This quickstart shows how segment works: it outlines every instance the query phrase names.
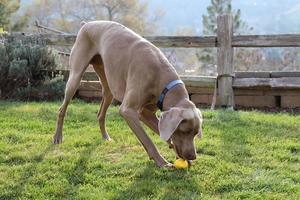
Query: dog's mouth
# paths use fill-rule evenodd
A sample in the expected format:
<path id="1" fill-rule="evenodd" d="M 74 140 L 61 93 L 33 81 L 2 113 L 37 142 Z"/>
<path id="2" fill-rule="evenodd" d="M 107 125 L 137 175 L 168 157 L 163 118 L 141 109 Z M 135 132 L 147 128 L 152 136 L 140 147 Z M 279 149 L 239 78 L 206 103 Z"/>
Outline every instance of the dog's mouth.
<path id="1" fill-rule="evenodd" d="M 180 153 L 180 151 L 174 143 L 172 141 L 171 146 L 168 147 L 171 148 L 172 148 L 176 156 L 176 159 L 180 159 L 178 158 L 185 160 L 187 160 L 191 166 L 191 164 L 192 160 L 195 160 L 193 159 L 189 159 L 184 156 Z"/>
<path id="2" fill-rule="evenodd" d="M 188 166 L 191 167 L 192 165 L 192 160 L 188 160 L 183 157 L 184 156 L 179 156 L 178 151 L 176 147 L 177 146 L 173 144 L 172 147 L 176 155 L 176 159 L 180 159 L 178 158 L 183 159 L 188 161 Z"/>
<path id="3" fill-rule="evenodd" d="M 170 149 L 174 149 L 173 150 L 176 156 L 176 159 L 179 159 L 180 158 L 188 161 L 188 166 L 191 167 L 192 165 L 192 160 L 188 160 L 186 159 L 182 156 L 180 156 L 178 152 L 179 152 L 176 146 L 172 141 L 171 139 L 167 141 L 168 144 Z"/>
<path id="4" fill-rule="evenodd" d="M 176 159 L 182 158 L 180 159 L 186 159 L 182 156 L 181 155 L 179 152 L 180 152 L 177 147 L 174 143 L 172 143 L 172 147 L 176 156 Z"/>
<path id="5" fill-rule="evenodd" d="M 175 144 L 173 143 L 171 139 L 170 138 L 167 142 L 170 149 L 174 149 L 173 150 L 176 156 L 176 159 L 181 158 L 183 159 L 182 156 L 179 156 L 178 149 L 177 149 Z"/>

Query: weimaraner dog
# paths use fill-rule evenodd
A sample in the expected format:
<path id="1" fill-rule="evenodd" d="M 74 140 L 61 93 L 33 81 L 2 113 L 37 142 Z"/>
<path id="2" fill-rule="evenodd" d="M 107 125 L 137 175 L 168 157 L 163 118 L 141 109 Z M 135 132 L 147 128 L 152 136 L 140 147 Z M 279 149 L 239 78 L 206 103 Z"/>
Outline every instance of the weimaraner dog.
<path id="1" fill-rule="evenodd" d="M 102 135 L 105 140 L 111 140 L 107 132 L 105 126 L 105 116 L 108 108 L 111 103 L 113 98 L 121 102 L 119 110 L 120 115 L 124 118 L 143 146 L 151 159 L 155 161 L 156 165 L 160 167 L 173 167 L 160 154 L 151 140 L 146 133 L 141 124 L 140 120 L 149 127 L 156 133 L 174 149 L 176 156 L 188 160 L 192 160 L 196 159 L 196 153 L 194 139 L 197 134 L 201 135 L 202 116 L 200 111 L 189 99 L 188 93 L 183 83 L 173 67 L 159 49 L 149 42 L 131 30 L 120 24 L 115 22 L 103 21 L 96 21 L 87 23 L 83 22 L 70 56 L 70 75 L 66 87 L 64 100 L 62 105 L 59 110 L 58 118 L 53 143 L 57 144 L 61 143 L 63 138 L 62 133 L 64 117 L 66 112 L 67 107 L 79 86 L 82 77 L 88 65 L 91 64 L 101 81 L 103 97 L 98 115 L 99 124 Z M 158 107 L 162 112 L 158 121 L 156 114 Z"/>

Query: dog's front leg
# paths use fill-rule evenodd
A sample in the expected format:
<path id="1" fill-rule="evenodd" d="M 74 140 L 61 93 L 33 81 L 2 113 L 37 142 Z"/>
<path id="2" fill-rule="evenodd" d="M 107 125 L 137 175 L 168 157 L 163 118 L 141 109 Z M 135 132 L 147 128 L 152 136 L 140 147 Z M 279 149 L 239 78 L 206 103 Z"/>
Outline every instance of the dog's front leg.
<path id="1" fill-rule="evenodd" d="M 147 152 L 150 158 L 154 160 L 159 167 L 172 167 L 172 164 L 168 163 L 159 153 L 155 146 L 142 127 L 140 122 L 139 120 L 139 116 L 137 110 L 134 109 L 127 106 L 125 102 L 123 101 L 122 105 L 120 107 L 120 112 L 121 116 L 125 119 L 129 126 L 135 134 Z"/>
<path id="2" fill-rule="evenodd" d="M 154 111 L 151 111 L 147 109 L 142 109 L 139 113 L 139 117 L 141 121 L 145 123 L 149 128 L 157 134 L 160 135 L 158 127 L 159 120 L 157 118 Z M 171 141 L 172 140 L 168 140 L 167 143 L 170 149 L 173 149 L 174 147 Z"/>

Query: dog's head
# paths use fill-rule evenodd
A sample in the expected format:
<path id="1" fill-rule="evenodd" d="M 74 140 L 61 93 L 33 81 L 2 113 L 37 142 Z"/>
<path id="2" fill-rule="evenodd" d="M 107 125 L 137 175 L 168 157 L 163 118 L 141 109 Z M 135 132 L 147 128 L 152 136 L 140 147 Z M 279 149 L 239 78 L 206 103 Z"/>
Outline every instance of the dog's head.
<path id="1" fill-rule="evenodd" d="M 169 110 L 162 113 L 160 117 L 159 124 L 159 128 L 160 136 L 165 142 L 170 140 L 177 156 L 186 160 L 192 160 L 196 159 L 196 152 L 195 148 L 194 139 L 198 133 L 201 138 L 202 132 L 202 115 L 199 109 L 195 108 L 182 108 L 174 107 Z"/>

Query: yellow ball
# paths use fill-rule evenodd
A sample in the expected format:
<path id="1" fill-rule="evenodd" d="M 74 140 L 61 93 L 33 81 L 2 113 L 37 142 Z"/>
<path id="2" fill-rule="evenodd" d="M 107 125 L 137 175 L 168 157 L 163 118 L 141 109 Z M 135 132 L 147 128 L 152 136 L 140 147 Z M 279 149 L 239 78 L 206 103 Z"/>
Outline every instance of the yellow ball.
<path id="1" fill-rule="evenodd" d="M 186 160 L 181 159 L 177 159 L 174 163 L 175 168 L 180 169 L 184 169 L 188 167 L 188 161 Z"/>

